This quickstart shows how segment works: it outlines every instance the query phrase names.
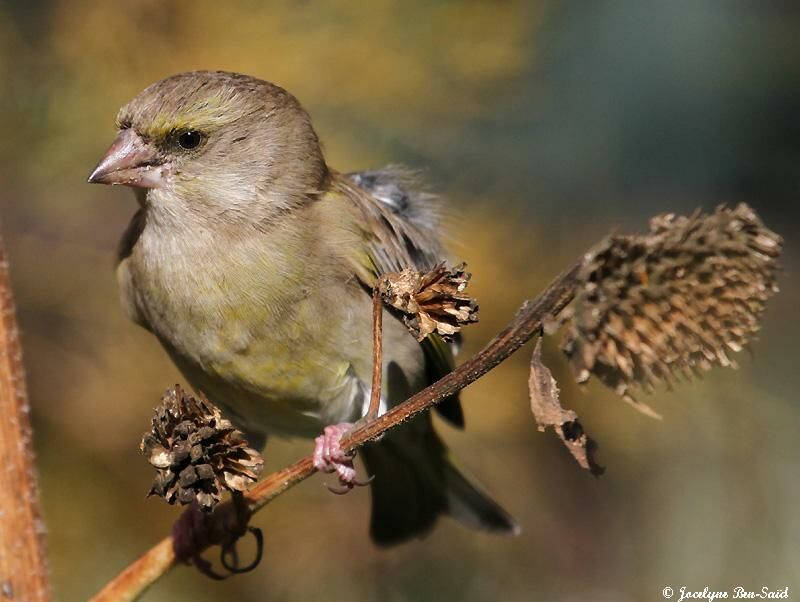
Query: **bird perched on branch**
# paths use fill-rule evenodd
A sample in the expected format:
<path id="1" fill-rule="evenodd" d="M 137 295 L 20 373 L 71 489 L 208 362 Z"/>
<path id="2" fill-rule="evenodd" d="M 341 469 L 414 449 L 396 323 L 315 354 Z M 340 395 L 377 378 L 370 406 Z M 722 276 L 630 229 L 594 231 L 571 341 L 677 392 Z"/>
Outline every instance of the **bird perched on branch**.
<path id="1" fill-rule="evenodd" d="M 442 257 L 433 197 L 415 191 L 412 175 L 396 168 L 350 174 L 339 173 L 327 166 L 309 117 L 292 94 L 273 84 L 240 74 L 198 71 L 175 75 L 149 86 L 118 112 L 118 136 L 89 178 L 89 182 L 134 186 L 140 207 L 124 234 L 119 249 L 117 273 L 123 307 L 131 319 L 153 333 L 191 384 L 216 404 L 261 447 L 269 434 L 317 437 L 317 468 L 337 472 L 346 483 L 355 481 L 355 472 L 337 445 L 340 437 L 365 412 L 370 396 L 372 344 L 370 292 L 380 274 L 409 267 L 431 269 Z M 370 474 L 373 508 L 370 534 L 379 544 L 390 544 L 427 533 L 439 514 L 448 513 L 467 526 L 506 533 L 517 530 L 512 518 L 456 466 L 425 413 L 363 449 L 363 459 Z M 418 344 L 395 315 L 384 315 L 384 406 L 397 404 L 452 369 L 452 349 L 434 334 Z M 453 397 L 438 408 L 449 422 L 464 426 L 459 400 Z"/>

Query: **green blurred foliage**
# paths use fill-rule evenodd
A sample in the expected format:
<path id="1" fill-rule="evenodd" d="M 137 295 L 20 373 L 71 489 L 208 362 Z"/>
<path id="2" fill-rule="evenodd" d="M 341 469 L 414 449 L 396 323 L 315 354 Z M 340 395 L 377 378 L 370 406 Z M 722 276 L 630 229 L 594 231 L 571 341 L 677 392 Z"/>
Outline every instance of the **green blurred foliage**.
<path id="1" fill-rule="evenodd" d="M 152 475 L 136 446 L 163 389 L 181 380 L 152 336 L 125 321 L 118 307 L 112 267 L 113 246 L 135 207 L 130 191 L 87 186 L 84 179 L 111 139 L 115 111 L 141 88 L 170 73 L 199 67 L 243 71 L 277 82 L 297 95 L 314 117 L 330 163 L 343 171 L 401 161 L 422 168 L 447 199 L 452 251 L 469 262 L 483 321 L 468 331 L 466 354 L 474 351 L 508 321 L 515 308 L 609 229 L 643 227 L 646 215 L 746 197 L 789 242 L 784 290 L 771 305 L 754 361 L 744 355 L 738 372 L 720 372 L 649 401 L 666 416 L 660 423 L 638 415 L 596 384 L 582 390 L 573 385 L 553 340 L 544 353 L 570 403 L 600 443 L 600 460 L 610 468 L 601 480 L 583 474 L 553 436 L 536 432 L 527 403 L 525 351 L 466 390 L 467 432 L 442 428 L 452 448 L 521 521 L 524 533 L 514 540 L 475 534 L 445 520 L 427 539 L 390 550 L 376 550 L 367 537 L 368 492 L 331 497 L 318 477 L 280 498 L 254 519 L 267 538 L 264 562 L 254 573 L 219 584 L 184 569 L 175 570 L 145 597 L 149 600 L 644 600 L 659 599 L 663 586 L 719 589 L 800 586 L 795 568 L 800 546 L 795 348 L 798 332 L 793 234 L 796 230 L 797 140 L 788 135 L 797 120 L 789 95 L 800 83 L 792 32 L 800 17 L 791 3 L 766 2 L 757 10 L 740 3 L 690 2 L 496 2 L 268 2 L 43 0 L 0 4 L 0 214 L 11 259 L 28 368 L 54 583 L 59 600 L 83 600 L 168 530 L 178 511 L 145 496 Z M 308 441 L 275 442 L 268 447 L 267 468 L 278 468 L 311 450 Z"/>

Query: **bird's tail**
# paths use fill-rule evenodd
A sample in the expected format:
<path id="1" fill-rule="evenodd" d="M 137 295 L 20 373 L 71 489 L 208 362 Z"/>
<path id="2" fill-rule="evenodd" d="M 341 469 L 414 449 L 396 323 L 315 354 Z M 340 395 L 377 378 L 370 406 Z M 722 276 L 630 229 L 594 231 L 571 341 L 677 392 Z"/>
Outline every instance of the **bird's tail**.
<path id="1" fill-rule="evenodd" d="M 377 442 L 363 447 L 360 453 L 370 475 L 375 476 L 371 485 L 372 500 L 371 537 L 380 545 L 393 545 L 414 537 L 422 537 L 431 529 L 439 515 L 448 514 L 470 528 L 516 535 L 519 529 L 514 519 L 477 484 L 456 467 L 450 454 L 435 432 L 429 415 L 425 414 L 393 430 Z"/>

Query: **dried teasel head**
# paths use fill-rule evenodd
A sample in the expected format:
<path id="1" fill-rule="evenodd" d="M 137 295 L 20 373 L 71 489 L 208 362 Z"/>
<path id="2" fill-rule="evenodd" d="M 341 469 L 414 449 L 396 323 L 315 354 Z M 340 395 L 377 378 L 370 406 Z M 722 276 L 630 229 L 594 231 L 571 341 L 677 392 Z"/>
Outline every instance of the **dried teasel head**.
<path id="1" fill-rule="evenodd" d="M 263 460 L 256 450 L 249 448 L 244 436 L 227 419 L 223 418 L 219 409 L 205 399 L 198 399 L 186 394 L 178 385 L 165 393 L 153 416 L 151 430 L 144 435 L 139 448 L 158 472 L 148 495 L 162 496 L 170 504 L 188 504 L 195 500 L 205 511 L 211 511 L 220 500 L 225 491 L 244 492 L 257 478 L 263 468 Z"/>
<path id="2" fill-rule="evenodd" d="M 447 339 L 459 331 L 464 324 L 478 322 L 478 305 L 475 299 L 464 293 L 471 275 L 465 271 L 466 264 L 462 264 L 451 269 L 441 263 L 426 274 L 405 268 L 402 272 L 386 274 L 378 281 L 378 289 L 385 303 L 404 314 L 404 322 L 414 336 L 420 341 L 430 334 L 435 332 Z"/>
<path id="3" fill-rule="evenodd" d="M 777 259 L 782 251 L 782 239 L 763 225 L 754 211 L 743 203 L 732 210 L 721 206 L 709 216 L 698 212 L 688 217 L 665 215 L 652 219 L 649 234 L 637 236 L 610 236 L 585 256 L 574 305 L 564 314 L 568 329 L 562 348 L 569 357 L 576 379 L 584 383 L 592 374 L 632 402 L 629 388 L 639 385 L 650 391 L 659 381 L 669 385 L 673 376 L 692 376 L 716 366 L 736 366 L 729 353 L 739 351 L 750 342 L 759 329 L 759 321 L 767 300 L 776 292 Z"/>

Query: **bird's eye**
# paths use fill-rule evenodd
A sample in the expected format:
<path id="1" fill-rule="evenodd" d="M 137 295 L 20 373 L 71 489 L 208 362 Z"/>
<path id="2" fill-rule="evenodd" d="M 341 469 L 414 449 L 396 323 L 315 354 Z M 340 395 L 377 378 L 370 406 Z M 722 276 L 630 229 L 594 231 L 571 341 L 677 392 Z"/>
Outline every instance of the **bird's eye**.
<path id="1" fill-rule="evenodd" d="M 189 130 L 179 135 L 178 140 L 178 144 L 184 149 L 189 150 L 197 148 L 203 139 L 203 135 L 199 132 L 194 130 Z"/>

